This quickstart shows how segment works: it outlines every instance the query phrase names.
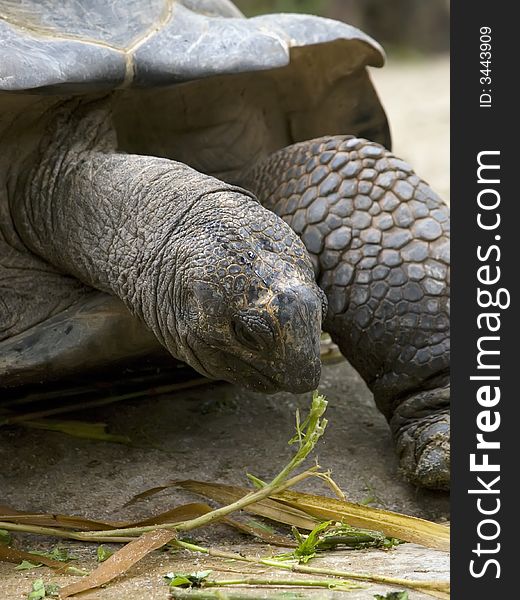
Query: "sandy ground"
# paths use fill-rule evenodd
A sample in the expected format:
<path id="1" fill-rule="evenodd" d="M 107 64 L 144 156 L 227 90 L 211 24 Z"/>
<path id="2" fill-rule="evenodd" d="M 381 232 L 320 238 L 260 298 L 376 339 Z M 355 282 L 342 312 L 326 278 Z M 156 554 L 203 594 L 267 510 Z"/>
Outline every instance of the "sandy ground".
<path id="1" fill-rule="evenodd" d="M 267 479 L 288 460 L 287 441 L 293 432 L 295 407 L 307 405 L 309 398 L 283 394 L 268 396 L 245 392 L 229 385 L 211 384 L 204 388 L 147 399 L 133 400 L 75 414 L 71 418 L 109 423 L 109 431 L 130 436 L 130 446 L 79 439 L 55 433 L 12 427 L 0 428 L 0 502 L 22 510 L 79 514 L 90 517 L 120 519 L 146 516 L 168 509 L 177 502 L 195 498 L 169 491 L 124 510 L 121 506 L 135 494 L 173 479 L 207 479 L 230 483 L 244 483 L 246 471 Z M 400 479 L 387 424 L 374 407 L 369 390 L 346 362 L 325 366 L 320 390 L 328 396 L 330 425 L 317 454 L 321 465 L 332 469 L 336 480 L 350 499 L 439 521 L 449 518 L 449 497 L 445 494 L 420 491 Z M 448 86 L 449 66 L 447 59 L 390 65 L 373 75 L 392 124 L 395 152 L 409 161 L 446 198 L 449 190 Z M 320 560 L 345 570 L 369 571 L 410 578 L 447 579 L 449 564 L 447 555 L 407 544 L 387 553 L 380 551 L 335 552 Z M 205 567 L 236 568 L 227 564 L 184 553 L 174 555 L 162 552 L 153 555 L 112 586 L 81 597 L 104 600 L 140 600 L 169 598 L 162 576 L 169 571 L 194 571 Z M 60 583 L 73 578 L 57 577 L 46 568 L 17 572 L 12 564 L 0 563 L 0 600 L 26 599 L 32 581 L 38 577 Z M 193 537 L 200 542 L 252 554 L 270 551 L 223 527 L 195 532 Z M 83 566 L 94 567 L 95 546 L 68 544 Z M 18 545 L 30 549 L 50 549 L 53 540 L 18 537 Z M 371 586 L 348 595 L 353 600 L 373 598 L 373 593 L 391 591 L 389 586 Z M 339 598 L 339 592 L 323 591 L 282 597 Z M 411 600 L 429 597 L 411 592 Z"/>

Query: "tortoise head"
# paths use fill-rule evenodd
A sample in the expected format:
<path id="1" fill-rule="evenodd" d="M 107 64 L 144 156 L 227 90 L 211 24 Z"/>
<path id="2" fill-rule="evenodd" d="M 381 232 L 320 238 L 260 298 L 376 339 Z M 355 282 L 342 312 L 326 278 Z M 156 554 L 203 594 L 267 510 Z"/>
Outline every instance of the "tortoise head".
<path id="1" fill-rule="evenodd" d="M 205 375 L 239 384 L 254 390 L 270 393 L 282 390 L 300 393 L 317 388 L 321 372 L 320 353 L 321 322 L 327 307 L 325 296 L 315 283 L 312 264 L 302 243 L 281 219 L 244 195 L 219 193 L 219 220 L 209 219 L 198 223 L 192 239 L 199 251 L 189 259 L 183 275 L 182 330 L 184 360 Z"/>

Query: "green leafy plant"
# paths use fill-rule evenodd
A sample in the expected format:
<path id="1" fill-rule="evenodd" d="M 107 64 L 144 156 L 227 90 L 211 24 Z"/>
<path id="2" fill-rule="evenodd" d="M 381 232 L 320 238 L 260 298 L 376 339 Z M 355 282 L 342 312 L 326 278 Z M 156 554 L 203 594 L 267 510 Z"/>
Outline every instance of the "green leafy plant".
<path id="1" fill-rule="evenodd" d="M 15 567 L 15 570 L 20 571 L 26 570 L 30 570 L 44 566 L 43 565 L 43 563 L 34 563 L 30 561 L 27 560 L 23 560 L 22 562 Z"/>
<path id="2" fill-rule="evenodd" d="M 332 523 L 326 521 L 318 525 L 306 536 L 302 536 L 295 526 L 292 529 L 294 535 L 298 543 L 298 547 L 291 554 L 290 552 L 291 558 L 296 558 L 301 563 L 305 564 L 316 555 L 317 549 L 320 539 L 320 534 L 326 530 Z"/>
<path id="3" fill-rule="evenodd" d="M 56 546 L 50 551 L 30 551 L 32 556 L 36 557 L 39 556 L 48 558 L 54 561 L 63 562 L 68 562 L 75 559 L 75 557 L 71 556 L 66 549 Z M 24 559 L 24 560 L 14 568 L 19 571 L 35 569 L 43 566 L 44 563 L 42 563 L 31 560 Z M 85 574 L 81 571 L 72 569 L 79 574 Z"/>
<path id="4" fill-rule="evenodd" d="M 212 572 L 211 570 L 208 570 L 191 573 L 192 574 L 174 573 L 169 573 L 165 575 L 165 579 L 167 579 L 171 588 L 178 587 L 184 588 L 201 587 L 208 577 Z"/>
<path id="5" fill-rule="evenodd" d="M 364 528 L 354 527 L 347 524 L 339 523 L 333 523 L 327 528 L 319 538 L 316 545 L 317 550 L 326 550 L 335 549 L 342 546 L 348 547 L 354 549 L 363 549 L 371 547 L 385 549 L 390 549 L 404 542 L 394 537 L 387 537 L 383 532 Z"/>
<path id="6" fill-rule="evenodd" d="M 8 531 L 4 529 L 0 529 L 0 544 L 4 544 L 9 545 L 11 542 L 11 535 Z"/>
<path id="7" fill-rule="evenodd" d="M 395 592 L 389 592 L 384 595 L 384 596 L 379 594 L 375 594 L 374 597 L 376 600 L 409 600 L 409 596 L 407 591 L 397 591 Z"/>
<path id="8" fill-rule="evenodd" d="M 105 561 L 112 556 L 114 552 L 110 550 L 103 545 L 99 545 L 96 552 L 97 561 L 101 563 Z"/>
<path id="9" fill-rule="evenodd" d="M 32 583 L 32 588 L 27 597 L 28 600 L 41 600 L 45 598 L 54 597 L 58 597 L 59 586 L 52 584 L 45 584 L 42 579 L 37 579 Z"/>
<path id="10" fill-rule="evenodd" d="M 223 590 L 214 591 L 204 589 L 224 586 L 317 587 L 346 591 L 359 586 L 355 581 L 366 581 L 426 592 L 444 600 L 449 599 L 449 582 L 405 579 L 370 573 L 360 573 L 303 564 L 318 550 L 344 545 L 352 547 L 361 544 L 385 546 L 396 542 L 384 534 L 444 550 L 449 549 L 449 528 L 404 515 L 360 506 L 347 501 L 287 490 L 310 477 L 320 477 L 330 484 L 328 473 L 321 472 L 317 465 L 294 475 L 293 471 L 299 467 L 314 448 L 325 429 L 327 421 L 323 416 L 327 403 L 324 397 L 315 391 L 309 415 L 303 422 L 297 413 L 296 434 L 290 441 L 298 446 L 291 459 L 272 481 L 267 483 L 256 477 L 250 478 L 257 489 L 194 481 L 172 482 L 143 492 L 132 500 L 142 499 L 169 487 L 181 487 L 213 499 L 224 505 L 214 510 L 206 504 L 190 503 L 134 523 L 97 521 L 69 515 L 24 513 L 5 507 L 0 524 L 2 529 L 75 540 L 103 543 L 123 543 L 123 547 L 98 565 L 90 574 L 56 560 L 57 554 L 40 553 L 39 556 L 0 544 L 0 560 L 18 563 L 25 560 L 34 565 L 38 560 L 60 573 L 78 573 L 84 577 L 62 587 L 59 593 L 62 599 L 107 585 L 152 552 L 168 545 L 218 558 L 269 568 L 265 576 L 246 577 L 241 574 L 234 580 L 204 580 L 200 573 L 191 574 L 173 573 L 170 580 L 185 585 L 198 583 L 199 589 L 185 589 L 176 585 L 170 588 L 172 597 L 179 598 L 191 594 L 204 594 L 200 598 L 223 598 Z M 285 562 L 271 557 L 260 558 L 203 547 L 183 540 L 179 535 L 215 523 L 225 523 L 261 538 L 268 543 L 287 542 L 264 528 L 230 519 L 229 515 L 243 510 L 298 528 L 298 559 Z M 52 595 L 53 591 L 38 580 L 34 586 L 30 600 L 37 600 Z M 313 576 L 305 579 L 285 579 L 269 576 L 273 569 Z M 352 522 L 361 527 L 374 525 L 383 532 L 344 526 L 343 521 Z M 241 592 L 228 596 L 238 600 Z M 307 536 L 300 535 L 300 530 L 309 531 Z M 392 600 L 404 600 L 405 596 L 397 596 Z"/>
<path id="11" fill-rule="evenodd" d="M 281 554 L 277 558 L 284 560 L 291 559 L 297 559 L 300 564 L 305 564 L 315 557 L 318 551 L 333 550 L 343 545 L 352 549 L 362 549 L 370 547 L 389 549 L 403 542 L 395 538 L 388 538 L 382 532 L 359 528 L 332 521 L 325 521 L 320 523 L 307 535 L 302 535 L 296 527 L 291 528 L 298 544 L 297 548 L 293 552 Z"/>
<path id="12" fill-rule="evenodd" d="M 70 555 L 67 549 L 59 546 L 55 546 L 50 552 L 42 551 L 31 551 L 33 555 L 38 555 L 62 562 L 68 562 L 72 560 L 76 560 L 76 557 Z"/>

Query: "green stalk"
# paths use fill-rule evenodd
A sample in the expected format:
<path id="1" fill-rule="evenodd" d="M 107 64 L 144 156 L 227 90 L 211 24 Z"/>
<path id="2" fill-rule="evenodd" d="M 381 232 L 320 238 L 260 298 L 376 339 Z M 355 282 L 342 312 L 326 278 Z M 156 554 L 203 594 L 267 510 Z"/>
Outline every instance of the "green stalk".
<path id="1" fill-rule="evenodd" d="M 414 589 L 422 591 L 434 591 L 449 592 L 449 582 L 435 581 L 412 580 L 400 578 L 396 578 L 379 575 L 360 573 L 316 567 L 311 567 L 304 565 L 294 564 L 292 565 L 287 565 L 289 569 L 295 572 L 310 574 L 323 574 L 332 576 L 386 584 Z M 263 565 L 278 567 L 278 561 L 266 559 L 261 561 Z"/>
<path id="2" fill-rule="evenodd" d="M 315 587 L 331 589 L 342 591 L 349 591 L 352 589 L 362 587 L 350 582 L 346 583 L 342 581 L 331 579 L 284 579 L 270 578 L 248 577 L 231 580 L 223 580 L 205 581 L 202 583 L 203 587 L 207 587 L 242 586 L 265 586 L 276 587 L 285 586 L 308 587 Z"/>
<path id="3" fill-rule="evenodd" d="M 253 595 L 249 592 L 211 589 L 187 589 L 175 588 L 171 590 L 172 598 L 176 600 L 265 600 L 264 592 L 260 595 Z M 291 595 L 286 591 L 269 596 L 270 600 L 299 600 L 303 597 L 297 592 Z"/>
<path id="4" fill-rule="evenodd" d="M 173 523 L 90 532 L 76 532 L 64 529 L 6 523 L 0 523 L 0 527 L 8 530 L 39 534 L 85 541 L 107 542 L 116 541 L 126 542 L 130 538 L 159 529 L 166 529 L 180 531 L 189 531 L 212 523 L 231 513 L 242 509 L 271 495 L 285 490 L 316 473 L 318 467 L 313 467 L 287 480 L 287 478 L 307 457 L 323 434 L 327 423 L 326 419 L 321 418 L 326 409 L 327 403 L 324 397 L 315 392 L 312 399 L 311 409 L 304 423 L 300 427 L 299 416 L 297 416 L 297 439 L 300 443 L 297 451 L 291 460 L 269 484 L 258 490 L 253 491 L 231 504 L 205 514 L 200 517 L 179 523 Z"/>
<path id="5" fill-rule="evenodd" d="M 186 521 L 178 523 L 168 523 L 155 525 L 108 530 L 95 532 L 86 532 L 82 534 L 80 539 L 87 541 L 97 541 L 98 536 L 103 536 L 108 538 L 114 536 L 137 536 L 147 532 L 162 529 L 168 529 L 180 531 L 190 531 L 196 528 L 206 526 L 226 516 L 231 513 L 242 509 L 251 504 L 259 501 L 273 494 L 291 487 L 314 474 L 318 467 L 314 467 L 288 480 L 281 484 L 274 486 L 270 484 L 260 490 L 251 493 L 243 497 L 237 501 L 196 518 Z"/>
<path id="6" fill-rule="evenodd" d="M 7 522 L 0 522 L 0 529 L 15 531 L 32 534 L 69 539 L 80 541 L 90 541 L 112 543 L 127 543 L 133 540 L 133 537 L 108 537 L 102 536 L 85 538 L 85 533 L 54 527 L 48 527 Z"/>
<path id="7" fill-rule="evenodd" d="M 266 566 L 278 569 L 307 574 L 322 575 L 398 586 L 425 592 L 434 591 L 449 593 L 449 583 L 440 581 L 411 580 L 378 575 L 343 571 L 297 564 L 290 564 L 271 559 L 257 559 L 230 552 L 216 550 L 177 540 L 173 540 L 170 544 L 192 551 L 202 553 L 218 558 L 246 562 L 260 566 Z M 9 530 L 85 541 L 85 534 L 48 527 L 34 526 L 0 522 L 0 528 Z M 90 536 L 87 541 L 125 543 L 131 541 L 131 537 L 118 537 Z"/>
<path id="8" fill-rule="evenodd" d="M 229 505 L 220 508 L 194 519 L 176 524 L 170 523 L 159 525 L 117 529 L 94 532 L 86 532 L 81 539 L 86 540 L 92 540 L 99 536 L 113 537 L 112 536 L 140 535 L 147 532 L 159 529 L 168 529 L 180 531 L 189 531 L 199 527 L 205 526 L 233 512 L 240 510 L 273 494 L 278 493 L 316 473 L 318 467 L 314 467 L 290 479 L 286 479 L 307 457 L 323 434 L 328 421 L 321 418 L 328 404 L 324 397 L 314 392 L 310 411 L 302 426 L 297 413 L 297 435 L 289 443 L 299 442 L 299 448 L 291 460 L 270 483 L 259 489 L 250 493 Z"/>
<path id="9" fill-rule="evenodd" d="M 400 578 L 396 578 L 379 575 L 342 571 L 319 567 L 311 567 L 306 565 L 285 563 L 274 559 L 256 559 L 229 552 L 220 551 L 206 548 L 178 540 L 173 540 L 172 544 L 189 550 L 206 554 L 214 557 L 245 562 L 300 573 L 338 577 L 345 579 L 352 579 L 409 588 L 421 591 L 432 591 L 449 592 L 449 583 L 440 581 L 433 581 L 411 580 Z"/>

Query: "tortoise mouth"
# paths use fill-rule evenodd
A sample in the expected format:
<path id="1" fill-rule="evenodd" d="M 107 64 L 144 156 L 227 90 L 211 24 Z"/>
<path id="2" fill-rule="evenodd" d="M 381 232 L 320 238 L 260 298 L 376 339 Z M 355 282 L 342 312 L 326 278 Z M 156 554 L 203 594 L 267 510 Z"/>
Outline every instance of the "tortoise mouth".
<path id="1" fill-rule="evenodd" d="M 292 362 L 277 358 L 275 354 L 271 354 L 267 358 L 248 352 L 247 359 L 240 355 L 238 350 L 233 348 L 211 345 L 197 333 L 191 332 L 186 359 L 189 364 L 203 375 L 212 379 L 223 380 L 239 385 L 256 392 L 271 394 L 284 391 L 297 394 L 315 390 L 318 386 L 321 374 L 321 362 L 318 348 L 316 356 L 310 356 L 306 353 L 302 360 L 296 359 Z"/>
<path id="2" fill-rule="evenodd" d="M 319 359 L 315 365 L 304 373 L 297 371 L 292 374 L 287 371 L 289 370 L 281 371 L 275 375 L 268 375 L 249 362 L 242 359 L 231 352 L 222 350 L 227 366 L 233 374 L 233 383 L 237 383 L 254 391 L 270 394 L 283 391 L 293 393 L 303 393 L 311 391 L 317 388 L 321 373 L 321 363 Z M 236 373 L 239 377 L 234 377 Z"/>
<path id="3" fill-rule="evenodd" d="M 281 391 L 282 388 L 273 375 L 268 375 L 250 362 L 241 358 L 231 351 L 227 350 L 220 350 L 225 365 L 224 369 L 226 373 L 224 377 L 231 382 L 245 387 L 253 391 L 271 394 Z"/>
<path id="4" fill-rule="evenodd" d="M 187 355 L 185 359 L 193 368 L 206 377 L 217 380 L 222 380 L 245 387 L 254 391 L 269 393 L 274 393 L 282 389 L 280 385 L 275 378 L 267 375 L 247 361 L 241 358 L 235 353 L 227 349 L 209 346 L 207 342 L 198 335 L 191 332 L 191 343 L 187 345 Z M 205 360 L 198 357 L 202 354 L 207 355 Z M 217 356 L 217 361 L 211 358 Z"/>

